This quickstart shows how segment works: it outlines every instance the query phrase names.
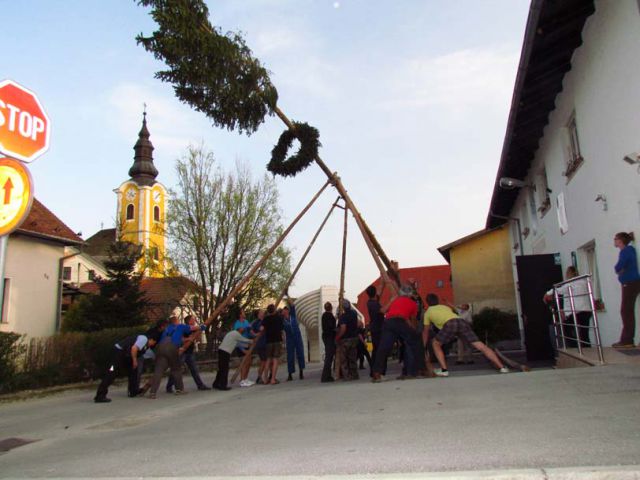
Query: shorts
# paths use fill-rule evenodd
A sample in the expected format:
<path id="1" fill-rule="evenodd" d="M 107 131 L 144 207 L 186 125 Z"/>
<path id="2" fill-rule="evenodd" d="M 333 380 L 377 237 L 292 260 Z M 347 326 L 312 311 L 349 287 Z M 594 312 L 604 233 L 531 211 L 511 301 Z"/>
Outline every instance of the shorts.
<path id="1" fill-rule="evenodd" d="M 269 358 L 279 358 L 281 355 L 282 350 L 282 346 L 281 342 L 277 342 L 273 343 L 267 343 L 266 348 L 266 357 Z"/>
<path id="2" fill-rule="evenodd" d="M 457 338 L 461 338 L 470 343 L 478 342 L 479 339 L 472 329 L 468 322 L 460 318 L 453 318 L 445 323 L 445 324 L 438 333 L 435 338 L 441 345 L 445 345 Z"/>
<path id="3" fill-rule="evenodd" d="M 260 346 L 254 348 L 254 351 L 258 356 L 261 361 L 263 361 L 267 360 L 266 345 L 267 344 Z"/>
<path id="4" fill-rule="evenodd" d="M 238 347 L 236 347 L 233 351 L 233 355 L 241 358 L 245 356 L 248 351 L 248 349 L 242 349 Z"/>

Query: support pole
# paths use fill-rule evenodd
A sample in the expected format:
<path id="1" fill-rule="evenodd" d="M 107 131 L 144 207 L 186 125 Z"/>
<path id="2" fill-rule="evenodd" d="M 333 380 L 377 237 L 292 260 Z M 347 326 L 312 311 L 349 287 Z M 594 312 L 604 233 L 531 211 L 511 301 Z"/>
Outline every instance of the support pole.
<path id="1" fill-rule="evenodd" d="M 399 286 L 399 280 L 392 281 L 377 254 L 369 236 L 368 236 L 364 227 L 361 222 L 361 219 L 354 214 L 354 218 L 362 234 L 366 244 L 370 251 L 375 263 L 379 270 L 381 277 L 383 281 L 383 288 L 388 284 L 397 293 Z M 396 272 L 395 271 L 394 267 L 390 271 Z"/>
<path id="2" fill-rule="evenodd" d="M 331 182 L 332 181 L 328 180 L 305 207 L 292 222 L 263 256 L 252 268 L 245 276 L 232 290 L 223 301 L 222 303 L 218 305 L 214 311 L 205 322 L 207 326 L 216 319 L 220 314 L 231 302 L 234 297 L 248 282 L 276 249 L 281 244 L 292 229 L 302 217 L 310 208 Z"/>
<path id="3" fill-rule="evenodd" d="M 335 208 L 340 197 L 338 197 L 331 207 L 311 241 L 295 268 L 281 292 L 275 305 L 279 305 L 288 289 L 315 242 Z"/>
<path id="4" fill-rule="evenodd" d="M 347 238 L 348 226 L 348 210 L 345 205 L 344 212 L 344 221 L 343 232 L 342 253 L 341 266 L 340 283 L 338 309 L 337 308 L 338 316 L 344 312 L 343 304 L 345 289 L 344 290 L 345 279 L 346 257 Z"/>

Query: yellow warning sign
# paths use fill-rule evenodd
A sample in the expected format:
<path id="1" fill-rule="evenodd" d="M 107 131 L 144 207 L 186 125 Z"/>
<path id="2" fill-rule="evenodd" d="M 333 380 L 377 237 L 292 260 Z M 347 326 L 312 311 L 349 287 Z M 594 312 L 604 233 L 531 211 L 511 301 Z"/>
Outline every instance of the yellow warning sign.
<path id="1" fill-rule="evenodd" d="M 0 236 L 9 234 L 19 227 L 29 213 L 32 204 L 33 192 L 31 174 L 21 162 L 10 158 L 0 158 Z"/>

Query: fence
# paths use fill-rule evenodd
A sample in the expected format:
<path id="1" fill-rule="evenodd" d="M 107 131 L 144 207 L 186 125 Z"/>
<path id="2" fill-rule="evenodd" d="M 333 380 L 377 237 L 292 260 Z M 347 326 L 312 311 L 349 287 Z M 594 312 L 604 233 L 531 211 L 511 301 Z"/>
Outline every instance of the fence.
<path id="1" fill-rule="evenodd" d="M 591 279 L 591 275 L 581 275 L 554 285 L 553 292 L 555 303 L 555 308 L 553 312 L 553 321 L 557 348 L 565 350 L 569 348 L 577 348 L 579 356 L 584 356 L 583 349 L 591 347 L 590 334 L 593 330 L 594 342 L 600 364 L 604 364 L 604 359 L 599 327 L 597 311 Z"/>

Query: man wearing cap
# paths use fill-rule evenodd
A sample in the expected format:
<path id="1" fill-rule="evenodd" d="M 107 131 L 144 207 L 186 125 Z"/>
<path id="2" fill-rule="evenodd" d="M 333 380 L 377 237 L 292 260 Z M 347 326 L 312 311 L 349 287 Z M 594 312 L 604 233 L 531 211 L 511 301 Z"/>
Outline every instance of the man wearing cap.
<path id="1" fill-rule="evenodd" d="M 357 359 L 357 348 L 359 340 L 358 333 L 358 320 L 356 312 L 352 308 L 351 304 L 348 299 L 343 299 L 342 308 L 343 306 L 343 312 L 340 316 L 338 324 L 338 331 L 336 335 L 336 343 L 341 352 L 341 378 L 344 380 L 355 380 L 359 379 Z"/>
<path id="2" fill-rule="evenodd" d="M 411 285 L 403 284 L 398 291 L 398 295 L 392 301 L 386 313 L 379 349 L 375 359 L 372 381 L 379 382 L 383 380 L 382 374 L 385 362 L 392 349 L 395 342 L 400 338 L 405 343 L 405 347 L 411 354 L 412 361 L 411 365 L 407 365 L 407 376 L 412 377 L 425 369 L 425 359 L 418 354 L 420 351 L 419 338 L 416 331 L 416 327 L 418 308 L 417 303 L 412 299 L 413 289 Z"/>

